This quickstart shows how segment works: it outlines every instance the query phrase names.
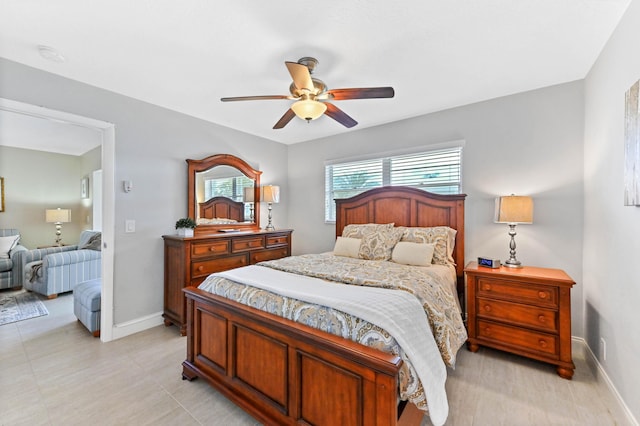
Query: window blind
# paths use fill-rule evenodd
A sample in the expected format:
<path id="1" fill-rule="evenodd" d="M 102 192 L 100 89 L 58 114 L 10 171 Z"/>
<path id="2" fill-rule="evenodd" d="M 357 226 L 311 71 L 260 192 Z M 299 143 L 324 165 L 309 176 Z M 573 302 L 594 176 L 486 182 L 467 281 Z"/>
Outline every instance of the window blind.
<path id="1" fill-rule="evenodd" d="M 449 148 L 413 154 L 378 158 L 360 161 L 333 164 L 325 166 L 325 222 L 335 222 L 335 204 L 334 199 L 351 197 L 370 189 L 387 185 L 413 187 L 440 194 L 455 194 L 461 192 L 461 161 L 462 147 Z"/>

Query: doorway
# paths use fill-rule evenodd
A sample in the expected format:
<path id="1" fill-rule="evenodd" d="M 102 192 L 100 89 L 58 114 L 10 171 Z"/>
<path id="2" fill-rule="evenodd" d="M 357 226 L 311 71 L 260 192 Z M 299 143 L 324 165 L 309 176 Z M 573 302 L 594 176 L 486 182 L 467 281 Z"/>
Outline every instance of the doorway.
<path id="1" fill-rule="evenodd" d="M 31 117 L 94 130 L 100 133 L 101 139 L 102 186 L 101 191 L 102 195 L 101 199 L 102 203 L 101 213 L 102 221 L 102 278 L 101 301 L 101 333 L 100 338 L 104 343 L 113 340 L 113 296 L 115 221 L 115 129 L 112 123 L 20 102 L 7 99 L 0 98 L 0 110 L 11 112 L 27 117 Z"/>

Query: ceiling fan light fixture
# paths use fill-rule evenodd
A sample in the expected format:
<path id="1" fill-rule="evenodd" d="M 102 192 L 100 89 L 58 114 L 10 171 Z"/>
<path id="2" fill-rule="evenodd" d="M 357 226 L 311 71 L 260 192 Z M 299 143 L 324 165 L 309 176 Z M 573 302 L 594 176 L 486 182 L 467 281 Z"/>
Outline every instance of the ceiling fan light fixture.
<path id="1" fill-rule="evenodd" d="M 308 122 L 316 119 L 323 115 L 327 108 L 327 107 L 324 103 L 313 100 L 307 100 L 301 100 L 294 103 L 291 108 L 298 117 Z"/>

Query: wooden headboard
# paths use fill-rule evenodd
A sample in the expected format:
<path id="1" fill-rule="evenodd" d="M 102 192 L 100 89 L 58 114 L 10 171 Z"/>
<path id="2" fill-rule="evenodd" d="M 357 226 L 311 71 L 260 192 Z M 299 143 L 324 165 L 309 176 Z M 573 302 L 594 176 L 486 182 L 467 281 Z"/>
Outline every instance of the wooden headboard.
<path id="1" fill-rule="evenodd" d="M 464 201 L 467 194 L 445 195 L 434 194 L 416 188 L 396 186 L 387 186 L 370 190 L 353 197 L 344 199 L 336 199 L 336 236 L 340 236 L 345 226 L 349 224 L 378 223 L 393 223 L 397 226 L 419 227 L 448 226 L 457 230 L 453 257 L 456 264 L 456 274 L 458 278 L 458 294 L 464 294 L 464 287 L 463 272 L 465 264 L 464 259 Z"/>
<path id="2" fill-rule="evenodd" d="M 205 202 L 199 204 L 199 217 L 202 218 L 212 219 L 219 218 L 231 219 L 240 222 L 244 222 L 244 203 L 234 201 L 226 197 L 218 196 L 210 199 Z"/>

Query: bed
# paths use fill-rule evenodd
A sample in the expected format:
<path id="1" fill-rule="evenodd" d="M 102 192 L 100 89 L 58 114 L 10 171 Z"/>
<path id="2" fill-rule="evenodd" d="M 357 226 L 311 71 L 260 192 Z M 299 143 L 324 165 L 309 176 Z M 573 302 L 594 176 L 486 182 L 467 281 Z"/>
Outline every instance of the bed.
<path id="1" fill-rule="evenodd" d="M 205 202 L 199 204 L 199 214 L 198 218 L 199 224 L 229 224 L 241 222 L 244 222 L 244 202 L 237 202 L 229 198 L 222 196 L 218 196 L 210 199 Z"/>
<path id="2" fill-rule="evenodd" d="M 398 391 L 403 363 L 401 355 L 385 352 L 245 305 L 201 289 L 187 288 L 187 358 L 183 364 L 183 379 L 202 378 L 262 423 L 269 424 L 385 425 L 420 424 L 425 413 L 410 402 L 399 401 Z M 455 229 L 455 245 L 451 255 L 455 264 L 453 281 L 458 287 L 462 282 L 464 259 L 464 195 L 441 196 L 406 187 L 385 187 L 368 191 L 352 198 L 336 201 L 336 237 L 340 236 L 347 225 L 373 223 L 384 224 L 393 223 L 398 227 L 433 227 L 444 226 Z"/>

